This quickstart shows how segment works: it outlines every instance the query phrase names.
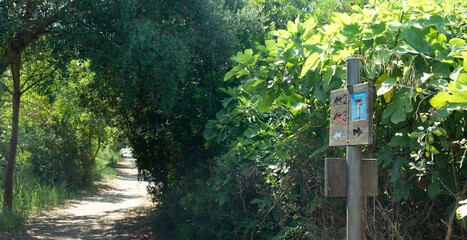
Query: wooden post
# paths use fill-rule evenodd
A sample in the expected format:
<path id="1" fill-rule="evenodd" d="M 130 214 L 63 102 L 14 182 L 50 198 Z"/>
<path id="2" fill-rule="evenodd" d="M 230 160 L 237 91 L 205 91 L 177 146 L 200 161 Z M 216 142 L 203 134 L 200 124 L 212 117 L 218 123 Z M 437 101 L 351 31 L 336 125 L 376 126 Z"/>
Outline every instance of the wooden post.
<path id="1" fill-rule="evenodd" d="M 361 169 L 362 149 L 361 145 L 353 146 L 348 145 L 346 148 L 347 171 L 347 240 L 362 240 L 362 213 L 363 203 L 362 188 Z M 347 88 L 351 90 L 354 85 L 361 83 L 361 56 L 349 56 L 347 59 Z"/>

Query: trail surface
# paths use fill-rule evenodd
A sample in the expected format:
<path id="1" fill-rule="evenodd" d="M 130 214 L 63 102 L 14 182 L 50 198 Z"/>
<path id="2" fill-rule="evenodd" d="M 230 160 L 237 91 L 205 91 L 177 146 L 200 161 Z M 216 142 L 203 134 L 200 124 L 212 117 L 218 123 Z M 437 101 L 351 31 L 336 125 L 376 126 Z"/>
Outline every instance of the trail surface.
<path id="1" fill-rule="evenodd" d="M 129 150 L 123 149 L 123 158 L 115 167 L 119 175 L 114 179 L 105 182 L 102 190 L 94 194 L 89 194 L 67 202 L 67 203 L 39 217 L 33 219 L 29 221 L 14 239 L 61 239 L 59 240 L 76 239 L 144 239 L 143 235 L 145 231 L 149 231 L 144 225 L 149 225 L 148 219 L 141 216 L 138 210 L 146 207 L 150 207 L 151 203 L 146 190 L 147 182 L 142 182 L 137 180 L 137 169 L 135 168 L 134 161 Z"/>

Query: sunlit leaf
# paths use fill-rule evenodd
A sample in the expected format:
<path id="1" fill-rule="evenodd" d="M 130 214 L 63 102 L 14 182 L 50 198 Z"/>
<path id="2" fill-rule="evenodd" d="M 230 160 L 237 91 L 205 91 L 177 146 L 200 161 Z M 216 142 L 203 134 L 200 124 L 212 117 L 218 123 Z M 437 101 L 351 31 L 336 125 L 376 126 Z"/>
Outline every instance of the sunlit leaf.
<path id="1" fill-rule="evenodd" d="M 297 25 L 291 21 L 288 21 L 287 26 L 287 31 L 294 33 L 297 32 Z"/>
<path id="2" fill-rule="evenodd" d="M 314 70 L 317 66 L 319 58 L 319 53 L 315 52 L 309 56 L 306 61 L 303 67 L 301 72 L 300 77 L 301 78 L 306 75 L 306 74 L 310 69 Z"/>
<path id="3" fill-rule="evenodd" d="M 457 217 L 459 219 L 461 219 L 465 217 L 466 215 L 467 217 L 467 199 L 459 202 L 460 205 L 456 211 Z"/>
<path id="4" fill-rule="evenodd" d="M 259 133 L 258 129 L 253 128 L 248 128 L 245 132 L 244 134 L 247 138 L 251 138 L 255 137 Z"/>
<path id="5" fill-rule="evenodd" d="M 226 81 L 228 80 L 238 73 L 239 69 L 240 71 L 239 67 L 235 66 L 237 67 L 234 67 L 233 69 L 226 73 L 226 75 L 225 75 L 223 80 Z"/>
<path id="6" fill-rule="evenodd" d="M 430 100 L 430 104 L 434 107 L 440 109 L 440 108 L 455 109 L 460 108 L 467 109 L 467 73 L 459 73 L 457 81 L 452 81 L 448 84 L 448 88 L 451 93 L 445 92 L 440 92 Z"/>
<path id="7" fill-rule="evenodd" d="M 381 85 L 380 89 L 377 92 L 377 96 L 380 96 L 385 94 L 392 90 L 394 86 L 396 80 L 393 78 L 387 78 Z"/>
<path id="8" fill-rule="evenodd" d="M 400 29 L 404 28 L 404 27 L 401 23 L 397 22 L 390 22 L 386 23 L 387 26 L 390 31 L 398 31 Z"/>

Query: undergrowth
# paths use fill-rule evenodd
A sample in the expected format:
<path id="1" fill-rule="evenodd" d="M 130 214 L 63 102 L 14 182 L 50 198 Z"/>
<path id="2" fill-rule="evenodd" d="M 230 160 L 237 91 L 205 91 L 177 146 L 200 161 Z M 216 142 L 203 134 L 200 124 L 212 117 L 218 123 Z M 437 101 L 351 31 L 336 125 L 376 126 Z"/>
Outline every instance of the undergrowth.
<path id="1" fill-rule="evenodd" d="M 38 215 L 43 212 L 63 203 L 67 200 L 72 198 L 81 192 L 98 188 L 95 182 L 106 178 L 114 178 L 117 174 L 114 167 L 117 162 L 121 158 L 119 152 L 110 148 L 106 148 L 101 150 L 94 166 L 89 175 L 91 181 L 85 181 L 88 183 L 74 185 L 67 182 L 49 182 L 36 175 L 26 166 L 17 166 L 14 177 L 14 196 L 12 208 L 3 208 L 3 189 L 0 187 L 0 238 L 5 233 L 16 229 L 27 219 Z"/>
<path id="2" fill-rule="evenodd" d="M 64 202 L 65 200 L 73 197 L 74 193 L 68 189 L 64 183 L 53 184 L 41 183 L 35 177 L 31 178 L 25 171 L 16 172 L 13 204 L 11 209 L 5 208 L 0 204 L 2 210 L 0 210 L 0 233 L 17 227 L 26 219 L 31 216 L 34 216 L 40 213 L 44 210 L 47 210 L 54 206 L 58 205 Z M 3 204 L 3 190 L 0 194 L 0 199 Z"/>

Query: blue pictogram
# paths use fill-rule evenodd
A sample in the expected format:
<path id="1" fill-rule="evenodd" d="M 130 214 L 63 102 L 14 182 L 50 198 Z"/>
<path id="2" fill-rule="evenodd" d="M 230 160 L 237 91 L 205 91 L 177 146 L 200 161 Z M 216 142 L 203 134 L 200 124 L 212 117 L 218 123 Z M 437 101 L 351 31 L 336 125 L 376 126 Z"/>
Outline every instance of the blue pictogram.
<path id="1" fill-rule="evenodd" d="M 350 112 L 351 118 L 350 116 L 350 121 L 366 120 L 366 107 L 367 109 L 366 102 L 366 91 L 362 91 L 364 92 L 360 92 L 351 94 L 351 99 Z"/>
<path id="2" fill-rule="evenodd" d="M 333 133 L 332 137 L 334 137 L 336 139 L 341 137 L 342 135 L 342 131 L 337 131 L 337 130 Z"/>

